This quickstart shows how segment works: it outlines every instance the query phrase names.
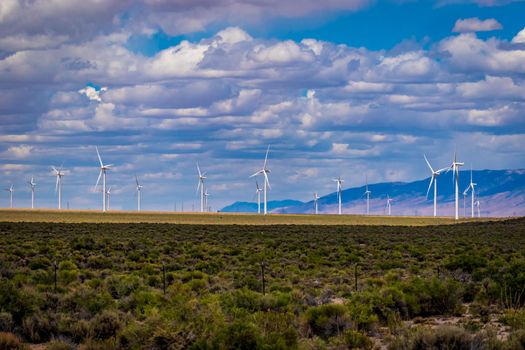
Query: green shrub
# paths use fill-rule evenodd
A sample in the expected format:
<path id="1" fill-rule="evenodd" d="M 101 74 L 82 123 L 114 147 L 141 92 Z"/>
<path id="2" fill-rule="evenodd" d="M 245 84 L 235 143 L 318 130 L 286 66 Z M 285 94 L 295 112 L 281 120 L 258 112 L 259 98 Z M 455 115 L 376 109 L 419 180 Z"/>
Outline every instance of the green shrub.
<path id="1" fill-rule="evenodd" d="M 119 314 L 115 311 L 105 310 L 95 316 L 90 322 L 91 333 L 95 339 L 99 339 L 103 340 L 115 337 L 118 332 L 123 328 L 123 323 L 120 319 Z"/>
<path id="2" fill-rule="evenodd" d="M 349 319 L 344 306 L 335 304 L 326 304 L 320 306 L 307 308 L 305 316 L 308 326 L 314 334 L 325 339 L 343 333 L 349 326 Z"/>
<path id="3" fill-rule="evenodd" d="M 215 348 L 227 350 L 250 350 L 257 349 L 259 335 L 257 329 L 252 323 L 237 321 L 230 325 L 229 325 L 222 330 L 213 341 L 213 347 Z"/>
<path id="4" fill-rule="evenodd" d="M 27 337 L 31 342 L 38 343 L 48 341 L 52 336 L 57 335 L 58 331 L 58 325 L 54 314 L 38 312 L 24 319 L 22 325 L 22 331 L 25 337 Z"/>
<path id="5" fill-rule="evenodd" d="M 13 285 L 11 282 L 2 280 L 0 282 L 0 311 L 9 313 L 11 314 L 14 325 L 21 325 L 23 319 L 34 312 L 38 305 L 39 298 L 35 296 L 28 289 L 21 289 Z"/>
<path id="6" fill-rule="evenodd" d="M 5 350 L 28 350 L 30 349 L 19 340 L 14 334 L 10 333 L 0 332 L 0 349 Z"/>
<path id="7" fill-rule="evenodd" d="M 12 329 L 14 324 L 13 323 L 13 318 L 10 312 L 0 312 L 0 332 L 10 332 Z"/>
<path id="8" fill-rule="evenodd" d="M 372 349 L 374 344 L 370 338 L 364 334 L 360 332 L 352 330 L 349 330 L 344 334 L 345 342 L 349 349 Z"/>

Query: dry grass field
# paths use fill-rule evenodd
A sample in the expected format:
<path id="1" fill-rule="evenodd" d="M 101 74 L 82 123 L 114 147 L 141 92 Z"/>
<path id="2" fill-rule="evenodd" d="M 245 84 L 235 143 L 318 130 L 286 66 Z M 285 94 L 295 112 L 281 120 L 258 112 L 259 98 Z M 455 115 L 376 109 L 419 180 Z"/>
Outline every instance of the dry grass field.
<path id="1" fill-rule="evenodd" d="M 53 210 L 3 209 L 0 212 L 0 222 L 50 222 L 73 223 L 163 223 L 186 224 L 253 225 L 374 225 L 399 226 L 417 226 L 442 225 L 478 221 L 486 221 L 501 220 L 496 218 L 468 219 L 462 219 L 457 221 L 449 217 L 412 217 L 390 216 L 338 215 L 293 215 L 287 214 L 267 215 L 224 213 L 187 213 L 165 212 L 149 212 L 115 211 L 104 213 L 99 211 L 77 210 Z"/>

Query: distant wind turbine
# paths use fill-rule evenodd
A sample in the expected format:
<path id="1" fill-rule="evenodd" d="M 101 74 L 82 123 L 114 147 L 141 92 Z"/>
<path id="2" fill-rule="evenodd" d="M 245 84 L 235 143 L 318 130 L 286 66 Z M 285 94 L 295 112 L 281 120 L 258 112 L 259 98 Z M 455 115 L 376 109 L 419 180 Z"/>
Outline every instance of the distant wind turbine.
<path id="1" fill-rule="evenodd" d="M 338 214 L 341 215 L 342 213 L 342 184 L 344 181 L 340 176 L 336 179 L 332 179 L 337 183 L 337 189 L 338 207 Z"/>
<path id="2" fill-rule="evenodd" d="M 263 168 L 250 176 L 250 177 L 254 177 L 259 175 L 262 174 L 264 175 L 263 192 L 264 215 L 267 215 L 267 190 L 272 188 L 271 187 L 269 181 L 268 175 L 270 172 L 270 170 L 267 165 L 270 146 L 269 144 L 267 148 L 267 149 L 263 166 Z"/>
<path id="3" fill-rule="evenodd" d="M 261 212 L 261 193 L 263 190 L 259 187 L 258 182 L 256 179 L 256 187 L 257 205 L 257 213 L 260 214 Z"/>
<path id="4" fill-rule="evenodd" d="M 388 216 L 391 216 L 391 202 L 394 200 L 388 196 L 390 195 L 387 195 L 387 200 L 386 209 Z"/>
<path id="5" fill-rule="evenodd" d="M 366 194 L 366 215 L 369 215 L 369 203 L 371 191 L 369 190 L 368 185 L 367 177 L 365 177 L 366 187 L 365 186 L 365 191 L 363 195 L 364 197 Z"/>
<path id="6" fill-rule="evenodd" d="M 210 211 L 211 211 L 209 207 L 208 206 L 208 198 L 210 194 L 209 194 L 207 189 L 206 189 L 203 195 L 204 197 L 204 205 L 205 211 L 209 212 Z"/>
<path id="7" fill-rule="evenodd" d="M 468 194 L 468 191 L 471 190 L 471 218 L 474 218 L 475 194 L 475 186 L 478 184 L 474 183 L 473 184 L 473 180 L 472 167 L 471 169 L 470 178 L 470 182 L 468 187 L 465 189 L 464 193 L 465 195 Z"/>
<path id="8" fill-rule="evenodd" d="M 448 168 L 447 172 L 450 170 L 454 171 L 453 172 L 453 181 L 455 184 L 455 219 L 458 220 L 459 218 L 459 168 L 460 166 L 464 166 L 464 162 L 458 162 L 457 159 L 457 155 L 455 151 L 454 153 L 454 159 L 452 164 L 450 168 Z"/>
<path id="9" fill-rule="evenodd" d="M 437 177 L 444 171 L 448 169 L 449 168 L 445 168 L 437 170 L 437 171 L 433 169 L 431 165 L 426 156 L 424 154 L 424 158 L 432 174 L 428 189 L 427 190 L 426 198 L 428 199 L 429 192 L 432 186 L 433 185 L 434 185 L 433 212 L 433 216 L 436 217 L 437 215 Z"/>
<path id="10" fill-rule="evenodd" d="M 13 208 L 13 197 L 14 187 L 12 183 L 10 187 L 5 189 L 5 191 L 9 192 L 10 198 L 10 208 Z"/>
<path id="11" fill-rule="evenodd" d="M 198 163 L 197 162 L 198 177 L 199 177 L 198 181 L 197 192 L 198 194 L 200 189 L 200 212 L 204 212 L 205 204 L 205 188 L 204 181 L 207 177 L 206 172 L 202 173 L 201 172 L 200 168 Z"/>
<path id="12" fill-rule="evenodd" d="M 315 213 L 317 216 L 318 212 L 318 199 L 320 199 L 320 198 L 317 193 L 316 191 L 314 194 L 314 207 Z"/>
<path id="13" fill-rule="evenodd" d="M 55 190 L 58 194 L 58 209 L 61 209 L 62 193 L 62 178 L 65 174 L 63 171 L 62 166 L 58 169 L 57 169 L 53 166 L 52 165 L 52 169 L 56 177 L 56 185 Z"/>
<path id="14" fill-rule="evenodd" d="M 28 181 L 29 186 L 30 184 L 32 196 L 31 197 L 31 208 L 34 209 L 35 197 L 35 193 L 36 181 L 35 183 L 33 176 L 29 182 Z"/>
<path id="15" fill-rule="evenodd" d="M 106 202 L 106 190 L 107 192 L 106 183 L 106 173 L 113 165 L 114 164 L 110 164 L 104 165 L 97 147 L 96 148 L 96 152 L 99 160 L 100 166 L 100 172 L 97 181 L 95 185 L 95 189 L 97 187 L 100 181 L 101 177 L 102 177 L 102 210 L 104 213 L 107 209 Z"/>
<path id="16" fill-rule="evenodd" d="M 136 180 L 136 188 L 137 194 L 136 192 L 137 198 L 137 211 L 140 211 L 141 209 L 141 191 L 143 187 L 139 182 L 138 178 L 139 177 L 135 176 Z"/>
<path id="17" fill-rule="evenodd" d="M 106 193 L 107 197 L 107 201 L 106 203 L 108 212 L 110 209 L 110 200 L 111 190 L 111 186 L 110 186 L 107 191 Z"/>
<path id="18" fill-rule="evenodd" d="M 475 204 L 477 208 L 477 217 L 480 218 L 480 203 L 479 198 L 475 203 Z"/>

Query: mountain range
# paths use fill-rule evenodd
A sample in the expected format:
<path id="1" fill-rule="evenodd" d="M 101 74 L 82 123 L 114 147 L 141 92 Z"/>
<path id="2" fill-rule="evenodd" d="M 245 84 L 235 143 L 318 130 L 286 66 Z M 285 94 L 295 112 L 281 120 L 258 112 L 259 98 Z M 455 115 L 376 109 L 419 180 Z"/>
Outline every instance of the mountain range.
<path id="1" fill-rule="evenodd" d="M 525 216 L 525 168 L 514 170 L 476 170 L 472 172 L 473 182 L 477 183 L 476 190 L 476 200 L 480 201 L 480 216 L 502 217 L 509 216 Z M 430 180 L 430 177 L 412 182 L 390 182 L 371 184 L 367 185 L 371 192 L 370 205 L 370 215 L 385 215 L 386 201 L 387 194 L 392 200 L 392 215 L 402 215 L 431 216 L 433 211 L 433 188 L 430 192 L 427 200 L 426 195 Z M 438 176 L 438 216 L 452 216 L 454 212 L 454 184 L 451 172 Z M 343 213 L 348 214 L 366 214 L 365 186 L 345 189 L 342 191 Z M 285 213 L 306 214 L 314 212 L 314 201 L 304 202 L 294 200 L 268 201 L 268 206 L 270 213 Z M 460 207 L 460 216 L 471 216 L 471 195 L 463 196 L 463 191 L 468 187 L 470 180 L 470 170 L 464 170 L 459 173 Z M 319 212 L 335 214 L 337 210 L 337 194 L 335 191 L 321 197 L 318 201 Z M 257 203 L 243 202 L 237 202 L 222 209 L 221 211 L 236 212 L 257 212 Z"/>

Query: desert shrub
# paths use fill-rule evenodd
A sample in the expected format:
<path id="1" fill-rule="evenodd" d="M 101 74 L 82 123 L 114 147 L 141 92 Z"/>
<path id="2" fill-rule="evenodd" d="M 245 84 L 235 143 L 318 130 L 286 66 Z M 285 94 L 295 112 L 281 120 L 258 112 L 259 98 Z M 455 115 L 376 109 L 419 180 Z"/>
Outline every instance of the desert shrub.
<path id="1" fill-rule="evenodd" d="M 153 291 L 137 290 L 139 291 L 134 291 L 131 295 L 123 299 L 120 304 L 120 309 L 126 311 L 131 311 L 136 317 L 141 318 L 145 317 L 151 314 L 153 310 L 157 310 L 161 304 L 162 297 L 159 292 Z"/>
<path id="2" fill-rule="evenodd" d="M 45 269 L 43 270 L 48 269 L 52 266 L 52 264 L 51 260 L 45 257 L 38 256 L 33 258 L 32 258 L 29 263 L 29 268 L 32 270 Z"/>
<path id="3" fill-rule="evenodd" d="M 361 349 L 365 350 L 368 349 L 372 349 L 374 344 L 372 340 L 369 337 L 362 333 L 354 330 L 348 330 L 344 335 L 345 342 L 348 349 Z"/>
<path id="4" fill-rule="evenodd" d="M 345 331 L 345 329 L 349 327 L 349 319 L 344 306 L 335 304 L 326 304 L 320 306 L 307 308 L 305 316 L 307 323 L 312 332 L 316 335 L 326 339 L 333 336 L 338 335 Z"/>
<path id="5" fill-rule="evenodd" d="M 402 287 L 405 294 L 411 318 L 417 316 L 426 316 L 447 314 L 451 314 L 460 311 L 462 299 L 463 291 L 460 283 L 451 279 L 442 280 L 435 278 L 427 280 L 416 277 L 405 282 Z"/>
<path id="6" fill-rule="evenodd" d="M 378 317 L 373 311 L 372 305 L 364 302 L 358 298 L 352 298 L 348 306 L 351 319 L 355 327 L 359 330 L 372 330 L 379 321 Z"/>
<path id="7" fill-rule="evenodd" d="M 75 350 L 76 347 L 72 344 L 71 343 L 60 340 L 52 340 L 45 346 L 45 350 Z"/>
<path id="8" fill-rule="evenodd" d="M 128 275 L 113 275 L 105 280 L 106 288 L 113 298 L 118 299 L 129 295 L 140 287 L 141 283 L 140 278 L 136 276 Z"/>
<path id="9" fill-rule="evenodd" d="M 110 338 L 115 337 L 119 330 L 121 330 L 123 326 L 123 323 L 120 319 L 119 314 L 115 311 L 105 310 L 95 316 L 90 322 L 91 333 L 95 339 L 99 339 L 104 340 Z"/>
<path id="10" fill-rule="evenodd" d="M 518 309 L 512 309 L 506 310 L 504 314 L 501 318 L 501 321 L 515 330 L 524 329 L 525 331 L 525 308 L 522 308 Z"/>
<path id="11" fill-rule="evenodd" d="M 37 308 L 39 299 L 28 290 L 26 289 L 21 289 L 15 286 L 11 282 L 2 280 L 0 283 L 0 311 L 9 313 L 11 314 L 14 325 L 20 325 L 23 319 L 34 312 Z"/>
<path id="12" fill-rule="evenodd" d="M 10 312 L 0 312 L 0 332 L 10 332 L 12 329 L 14 324 L 13 323 L 13 318 Z"/>
<path id="13" fill-rule="evenodd" d="M 212 343 L 214 348 L 222 349 L 241 350 L 250 350 L 257 349 L 259 336 L 257 328 L 252 323 L 237 321 L 232 324 L 225 327 L 214 339 Z"/>
<path id="14" fill-rule="evenodd" d="M 91 339 L 88 339 L 88 340 L 79 346 L 78 350 L 116 350 L 117 346 L 115 341 L 110 339 L 103 341 Z"/>
<path id="15" fill-rule="evenodd" d="M 506 350 L 525 350 L 525 330 L 522 329 L 512 333 L 505 343 L 503 345 L 503 349 Z"/>
<path id="16" fill-rule="evenodd" d="M 387 349 L 396 350 L 412 350 L 435 349 L 466 350 L 471 350 L 478 347 L 473 346 L 483 342 L 483 340 L 477 339 L 464 330 L 460 328 L 448 326 L 442 326 L 435 329 L 420 329 L 413 332 L 406 333 L 390 342 Z"/>
<path id="17" fill-rule="evenodd" d="M 221 295 L 221 303 L 227 310 L 231 310 L 235 308 L 244 309 L 248 311 L 252 312 L 260 310 L 262 295 L 256 292 L 243 288 L 228 292 Z"/>
<path id="18" fill-rule="evenodd" d="M 41 312 L 37 312 L 24 319 L 22 325 L 22 331 L 25 337 L 27 337 L 31 342 L 38 343 L 48 341 L 50 338 L 58 333 L 58 324 L 54 314 Z"/>
<path id="19" fill-rule="evenodd" d="M 29 350 L 29 348 L 21 342 L 19 338 L 15 335 L 11 333 L 0 332 L 0 349 L 5 350 Z"/>
<path id="20" fill-rule="evenodd" d="M 77 288 L 68 294 L 60 301 L 60 306 L 64 313 L 78 313 L 86 315 L 94 315 L 105 309 L 112 308 L 115 304 L 114 300 L 108 292 L 103 290 L 94 290 L 86 286 L 82 285 Z"/>

